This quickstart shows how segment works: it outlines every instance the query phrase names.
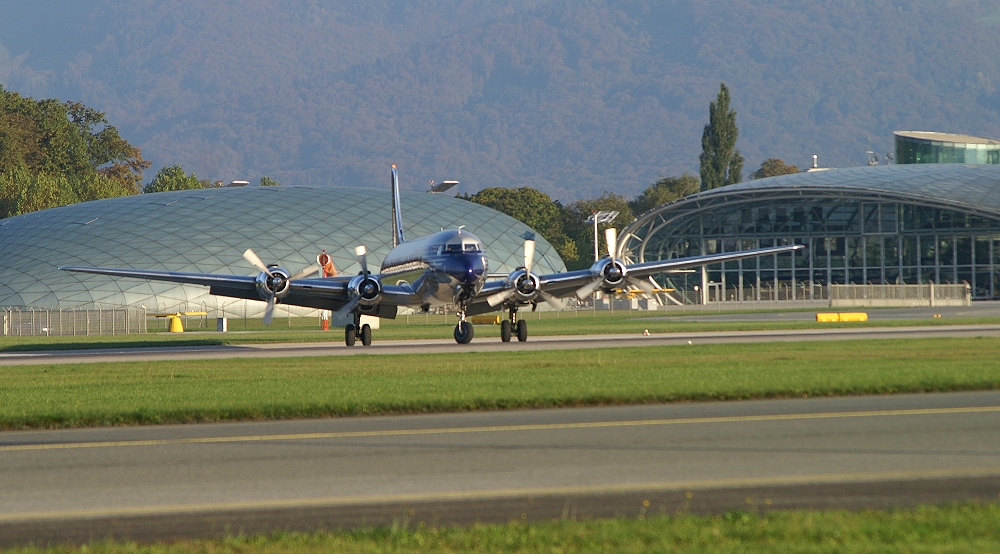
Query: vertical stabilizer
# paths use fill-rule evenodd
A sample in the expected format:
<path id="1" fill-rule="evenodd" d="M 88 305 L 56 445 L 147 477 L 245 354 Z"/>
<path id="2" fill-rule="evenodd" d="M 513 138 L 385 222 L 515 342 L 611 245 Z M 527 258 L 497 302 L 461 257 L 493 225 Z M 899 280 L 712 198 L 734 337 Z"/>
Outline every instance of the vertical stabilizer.
<path id="1" fill-rule="evenodd" d="M 405 241 L 402 223 L 399 186 L 396 166 L 393 163 L 391 171 L 392 205 L 392 242 L 394 247 Z"/>

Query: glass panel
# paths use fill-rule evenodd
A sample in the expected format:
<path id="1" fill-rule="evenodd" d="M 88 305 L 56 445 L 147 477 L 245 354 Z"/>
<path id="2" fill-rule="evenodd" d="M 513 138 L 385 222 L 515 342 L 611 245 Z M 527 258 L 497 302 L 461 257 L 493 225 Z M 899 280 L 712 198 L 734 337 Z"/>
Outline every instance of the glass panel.
<path id="1" fill-rule="evenodd" d="M 957 238 L 956 245 L 957 261 L 958 265 L 971 265 L 972 261 L 972 242 L 970 237 L 960 237 Z"/>
<path id="2" fill-rule="evenodd" d="M 920 262 L 921 266 L 932 266 L 936 264 L 935 253 L 935 247 L 936 239 L 931 236 L 919 236 Z"/>
<path id="3" fill-rule="evenodd" d="M 909 235 L 901 237 L 902 247 L 902 265 L 907 266 L 913 266 L 917 265 L 917 241 L 916 236 Z"/>
<path id="4" fill-rule="evenodd" d="M 990 267 L 991 240 L 987 237 L 976 237 L 975 244 L 975 264 L 980 267 Z"/>

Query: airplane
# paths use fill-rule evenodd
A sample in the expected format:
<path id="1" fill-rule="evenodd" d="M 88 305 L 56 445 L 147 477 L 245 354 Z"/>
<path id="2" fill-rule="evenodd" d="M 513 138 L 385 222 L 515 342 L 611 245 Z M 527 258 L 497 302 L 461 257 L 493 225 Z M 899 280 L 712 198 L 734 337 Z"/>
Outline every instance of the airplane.
<path id="1" fill-rule="evenodd" d="M 475 329 L 466 317 L 499 310 L 508 314 L 500 323 L 501 340 L 509 343 L 514 335 L 521 343 L 528 339 L 527 321 L 516 316 L 519 308 L 543 301 L 558 309 L 563 308 L 560 299 L 574 296 L 582 300 L 597 291 L 609 292 L 632 286 L 648 294 L 655 292 L 652 284 L 642 278 L 653 274 L 682 270 L 710 264 L 803 249 L 804 245 L 789 245 L 629 264 L 616 256 L 616 229 L 606 230 L 607 254 L 587 269 L 550 274 L 538 274 L 532 271 L 535 243 L 533 234 L 524 237 L 524 264 L 503 277 L 488 273 L 488 259 L 482 241 L 462 226 L 409 240 L 405 238 L 396 165 L 391 166 L 392 249 L 385 256 L 378 273 L 369 272 L 366 246 L 355 247 L 355 256 L 361 268 L 360 274 L 309 278 L 318 268 L 312 267 L 294 274 L 274 264 L 267 265 L 249 248 L 242 256 L 260 271 L 256 276 L 249 276 L 70 266 L 58 268 L 67 271 L 208 286 L 212 295 L 263 301 L 267 303 L 263 319 L 265 324 L 270 324 L 277 303 L 336 311 L 338 316 L 354 321 L 345 325 L 345 344 L 353 347 L 359 338 L 363 346 L 370 346 L 372 338 L 370 325 L 361 323 L 362 314 L 394 320 L 400 307 L 410 307 L 428 311 L 433 307 L 448 306 L 455 309 L 458 319 L 454 332 L 454 340 L 461 345 L 472 341 Z"/>

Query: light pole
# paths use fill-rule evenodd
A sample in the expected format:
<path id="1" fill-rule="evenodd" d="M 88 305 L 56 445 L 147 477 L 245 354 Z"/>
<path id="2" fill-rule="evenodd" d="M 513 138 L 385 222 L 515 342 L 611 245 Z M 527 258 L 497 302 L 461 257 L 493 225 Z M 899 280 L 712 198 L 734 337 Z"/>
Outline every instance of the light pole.
<path id="1" fill-rule="evenodd" d="M 598 236 L 598 224 L 603 224 L 612 222 L 619 214 L 621 212 L 615 211 L 595 211 L 584 221 L 587 223 L 593 223 L 594 233 L 594 260 L 595 262 L 599 260 Z M 613 257 L 615 254 L 613 251 L 610 255 Z"/>

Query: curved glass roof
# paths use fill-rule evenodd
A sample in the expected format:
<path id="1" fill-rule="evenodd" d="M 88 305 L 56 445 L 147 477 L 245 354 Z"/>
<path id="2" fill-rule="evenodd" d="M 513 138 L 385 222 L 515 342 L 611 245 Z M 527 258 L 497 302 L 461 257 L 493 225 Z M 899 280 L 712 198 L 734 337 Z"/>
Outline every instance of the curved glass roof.
<path id="1" fill-rule="evenodd" d="M 946 209 L 993 219 L 1000 219 L 1000 166 L 989 165 L 939 164 L 869 166 L 804 172 L 753 180 L 694 194 L 651 210 L 641 215 L 623 231 L 619 249 L 620 255 L 630 259 L 642 259 L 646 240 L 672 222 L 695 211 L 710 211 L 718 206 L 766 200 L 770 202 L 799 198 L 854 199 L 878 201 L 893 201 Z"/>
<path id="2" fill-rule="evenodd" d="M 81 203 L 0 220 L 0 306 L 79 308 L 146 305 L 152 311 L 233 309 L 253 315 L 263 310 L 264 303 L 209 296 L 208 288 L 58 271 L 56 266 L 71 265 L 251 275 L 258 272 L 241 257 L 244 250 L 252 247 L 265 263 L 277 263 L 293 273 L 316 263 L 316 256 L 325 248 L 340 273 L 354 274 L 361 270 L 352 253 L 357 244 L 367 245 L 369 265 L 376 268 L 391 247 L 390 196 L 389 189 L 281 186 L 207 189 L 146 194 Z M 412 238 L 463 225 L 484 242 L 492 273 L 506 273 L 523 264 L 523 234 L 535 231 L 507 215 L 466 200 L 423 192 L 401 191 L 402 215 L 407 238 Z M 541 273 L 566 271 L 560 256 L 537 232 L 535 265 Z"/>

